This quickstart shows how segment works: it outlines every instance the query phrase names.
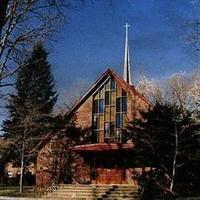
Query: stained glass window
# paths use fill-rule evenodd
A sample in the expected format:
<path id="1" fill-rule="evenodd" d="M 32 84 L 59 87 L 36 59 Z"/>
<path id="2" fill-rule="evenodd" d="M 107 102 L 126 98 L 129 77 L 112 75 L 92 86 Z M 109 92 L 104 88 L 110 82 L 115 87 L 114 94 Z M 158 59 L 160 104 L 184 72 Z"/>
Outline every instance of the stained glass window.
<path id="1" fill-rule="evenodd" d="M 109 123 L 105 123 L 105 128 L 104 129 L 105 133 L 105 137 L 108 138 L 110 134 L 110 123 L 108 122 Z"/>
<path id="2" fill-rule="evenodd" d="M 115 85 L 115 81 L 112 79 L 110 79 L 110 89 L 113 90 L 114 90 L 116 86 Z"/>
<path id="3" fill-rule="evenodd" d="M 98 116 L 94 116 L 93 119 L 93 126 L 94 130 L 98 129 L 99 124 L 98 120 Z"/>
<path id="4" fill-rule="evenodd" d="M 118 113 L 116 115 L 116 128 L 121 128 L 121 115 L 122 114 Z"/>
<path id="5" fill-rule="evenodd" d="M 126 127 L 127 125 L 127 119 L 126 114 L 121 115 L 123 116 L 123 125 L 121 126 Z"/>
<path id="6" fill-rule="evenodd" d="M 93 113 L 96 113 L 94 114 L 98 113 L 98 100 L 94 100 L 93 103 Z"/>
<path id="7" fill-rule="evenodd" d="M 99 90 L 94 94 L 93 99 L 93 130 L 97 136 L 97 141 L 100 142 L 120 142 L 122 137 L 121 134 L 121 128 L 125 127 L 126 126 L 126 122 L 127 116 L 126 118 L 127 108 L 127 92 L 121 88 L 119 84 L 118 86 L 115 81 L 111 76 L 106 82 L 105 84 L 100 86 Z"/>
<path id="8" fill-rule="evenodd" d="M 120 112 L 121 108 L 120 110 L 121 105 L 120 100 L 122 98 L 117 98 L 116 101 L 116 112 Z"/>
<path id="9" fill-rule="evenodd" d="M 116 114 L 115 109 L 116 109 L 113 105 L 111 108 L 111 112 L 110 121 L 114 122 L 115 120 L 115 112 Z"/>
<path id="10" fill-rule="evenodd" d="M 99 129 L 102 130 L 104 129 L 104 116 L 103 115 L 99 115 Z"/>
<path id="11" fill-rule="evenodd" d="M 110 105 L 110 92 L 109 91 L 105 91 L 105 105 Z"/>
<path id="12" fill-rule="evenodd" d="M 115 128 L 114 123 L 110 123 L 110 137 L 114 137 L 115 135 Z"/>
<path id="13" fill-rule="evenodd" d="M 99 92 L 99 98 L 102 98 L 103 100 L 104 96 L 104 88 L 101 88 Z"/>
<path id="14" fill-rule="evenodd" d="M 105 108 L 105 121 L 110 121 L 110 108 L 111 107 L 107 106 Z"/>
<path id="15" fill-rule="evenodd" d="M 104 113 L 104 101 L 105 100 L 101 99 L 99 101 L 99 113 Z"/>
<path id="16" fill-rule="evenodd" d="M 120 143 L 122 142 L 122 137 L 121 130 L 117 130 L 116 132 L 117 142 Z"/>
<path id="17" fill-rule="evenodd" d="M 122 112 L 127 112 L 127 97 L 122 97 Z"/>
<path id="18" fill-rule="evenodd" d="M 111 98 L 110 102 L 111 100 L 111 105 L 115 105 L 116 101 L 116 91 L 111 91 Z"/>
<path id="19" fill-rule="evenodd" d="M 110 90 L 110 83 L 109 79 L 106 83 L 105 88 L 106 90 Z"/>

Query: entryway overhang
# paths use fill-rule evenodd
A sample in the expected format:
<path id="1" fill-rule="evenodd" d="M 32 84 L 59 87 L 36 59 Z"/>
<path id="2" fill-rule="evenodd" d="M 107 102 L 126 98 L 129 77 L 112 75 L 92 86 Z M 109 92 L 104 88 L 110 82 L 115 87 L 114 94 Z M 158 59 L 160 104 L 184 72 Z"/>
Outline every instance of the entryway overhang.
<path id="1" fill-rule="evenodd" d="M 90 144 L 82 145 L 78 145 L 71 147 L 70 148 L 71 151 L 79 152 L 90 151 L 88 152 L 93 152 L 110 151 L 124 150 L 128 151 L 133 150 L 134 146 L 134 144 L 132 143 L 127 144 L 111 143 L 100 143 L 96 144 Z"/>

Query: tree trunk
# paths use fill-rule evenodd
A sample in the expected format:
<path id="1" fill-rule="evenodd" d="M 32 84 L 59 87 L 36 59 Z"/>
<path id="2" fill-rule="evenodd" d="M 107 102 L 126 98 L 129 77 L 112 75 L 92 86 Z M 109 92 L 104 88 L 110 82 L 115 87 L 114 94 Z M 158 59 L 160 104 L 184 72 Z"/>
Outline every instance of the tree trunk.
<path id="1" fill-rule="evenodd" d="M 23 192 L 23 173 L 24 169 L 23 171 L 24 167 L 24 145 L 25 147 L 24 140 L 22 144 L 21 158 L 21 162 L 20 177 L 20 194 L 24 193 Z"/>
<path id="2" fill-rule="evenodd" d="M 170 192 L 173 192 L 174 182 L 176 171 L 177 158 L 178 150 L 178 134 L 177 129 L 177 125 L 175 122 L 175 150 L 173 164 L 173 168 L 171 181 L 170 188 Z"/>
<path id="3" fill-rule="evenodd" d="M 7 8 L 9 1 L 10 0 L 0 0 L 0 38 L 1 36 L 2 28 L 3 28 L 5 21 L 6 14 Z"/>

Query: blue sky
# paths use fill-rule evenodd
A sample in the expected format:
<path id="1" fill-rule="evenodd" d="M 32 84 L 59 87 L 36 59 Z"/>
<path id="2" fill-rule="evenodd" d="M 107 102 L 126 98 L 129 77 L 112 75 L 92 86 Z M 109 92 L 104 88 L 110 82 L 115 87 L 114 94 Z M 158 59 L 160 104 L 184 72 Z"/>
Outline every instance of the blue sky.
<path id="1" fill-rule="evenodd" d="M 97 1 L 93 1 L 87 1 L 77 9 L 67 11 L 68 21 L 61 31 L 50 57 L 56 82 L 57 89 L 60 94 L 66 93 L 80 80 L 88 84 L 92 83 L 95 79 L 109 67 L 110 67 L 121 74 L 123 70 L 124 48 L 125 31 L 123 26 L 127 21 L 131 26 L 129 32 L 129 42 L 131 57 L 132 78 L 136 81 L 139 75 L 144 74 L 151 78 L 158 79 L 162 79 L 173 73 L 181 71 L 191 72 L 197 66 L 192 55 L 194 51 L 186 42 L 184 38 L 189 28 L 185 25 L 187 21 L 197 17 L 200 10 L 198 5 L 195 0 L 125 0 L 117 0 L 113 1 L 105 0 Z"/>
<path id="2" fill-rule="evenodd" d="M 181 71 L 191 72 L 198 67 L 193 53 L 196 51 L 188 45 L 184 38 L 188 31 L 188 27 L 184 24 L 189 21 L 199 17 L 200 9 L 198 0 L 86 0 L 83 4 L 76 9 L 65 10 L 68 17 L 68 21 L 59 32 L 56 42 L 49 49 L 50 53 L 49 57 L 56 83 L 56 88 L 60 96 L 58 102 L 68 101 L 72 95 L 76 95 L 79 87 L 89 86 L 102 73 L 109 67 L 122 74 L 123 69 L 124 49 L 125 31 L 123 27 L 127 21 L 131 26 L 129 32 L 129 40 L 131 64 L 133 80 L 136 81 L 139 76 L 145 74 L 150 78 L 159 79 L 163 79 L 174 73 Z"/>

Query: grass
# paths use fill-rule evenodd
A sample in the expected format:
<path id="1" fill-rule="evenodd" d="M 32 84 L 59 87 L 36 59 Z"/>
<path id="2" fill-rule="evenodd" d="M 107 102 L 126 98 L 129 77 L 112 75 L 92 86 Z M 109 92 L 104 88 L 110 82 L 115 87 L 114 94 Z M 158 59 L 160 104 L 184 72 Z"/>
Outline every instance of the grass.
<path id="1" fill-rule="evenodd" d="M 24 194 L 20 194 L 19 191 L 19 186 L 0 186 L 0 196 L 5 196 L 20 197 L 36 197 L 37 195 L 38 194 L 34 191 L 34 187 L 32 186 L 24 186 L 23 193 Z"/>

